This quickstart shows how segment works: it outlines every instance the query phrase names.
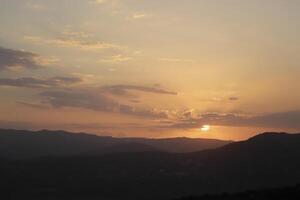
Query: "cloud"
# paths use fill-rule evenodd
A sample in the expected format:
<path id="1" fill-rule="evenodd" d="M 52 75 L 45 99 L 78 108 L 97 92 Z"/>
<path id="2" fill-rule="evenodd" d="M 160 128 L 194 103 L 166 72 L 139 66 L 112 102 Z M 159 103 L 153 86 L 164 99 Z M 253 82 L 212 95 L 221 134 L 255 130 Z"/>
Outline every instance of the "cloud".
<path id="1" fill-rule="evenodd" d="M 249 116 L 245 115 L 233 114 L 231 113 L 227 114 L 211 113 L 201 114 L 197 116 L 192 116 L 182 115 L 182 117 L 178 119 L 173 121 L 173 123 L 167 126 L 162 126 L 165 128 L 171 128 L 188 129 L 201 127 L 202 125 L 207 124 L 221 126 L 246 127 L 250 127 L 273 128 L 281 128 L 300 129 L 300 111 L 296 110 L 297 111 L 292 111 L 273 113 L 269 114 Z"/>
<path id="2" fill-rule="evenodd" d="M 92 2 L 92 3 L 99 4 L 105 4 L 109 2 L 109 0 L 95 0 L 93 1 Z"/>
<path id="3" fill-rule="evenodd" d="M 236 119 L 235 123 L 238 123 L 246 126 L 251 125 L 249 126 L 268 127 L 288 128 L 293 128 L 300 129 L 300 110 L 295 110 L 297 111 L 290 111 L 286 112 L 274 113 L 263 115 L 256 116 L 244 119 Z"/>
<path id="4" fill-rule="evenodd" d="M 116 85 L 99 88 L 97 87 L 88 88 L 69 87 L 79 83 L 83 83 L 84 79 L 80 77 L 62 77 L 42 78 L 25 77 L 21 78 L 0 78 L 0 86 L 5 86 L 20 87 L 42 89 L 42 92 L 39 93 L 40 99 L 39 101 L 35 103 L 22 101 L 17 103 L 27 106 L 42 109 L 54 107 L 60 108 L 61 107 L 66 107 L 81 108 L 104 112 L 117 113 L 128 115 L 137 116 L 145 118 L 167 118 L 168 114 L 167 111 L 160 110 L 149 108 L 138 107 L 125 104 L 114 98 L 110 95 L 116 95 L 126 97 L 136 97 L 135 95 L 128 92 L 128 90 L 132 90 L 153 93 L 173 95 L 176 95 L 176 93 L 159 88 L 129 85 Z M 136 105 L 137 101 L 134 102 Z"/>
<path id="5" fill-rule="evenodd" d="M 29 8 L 36 11 L 43 11 L 47 9 L 47 7 L 46 6 L 42 4 L 32 3 L 28 3 L 27 6 Z"/>
<path id="6" fill-rule="evenodd" d="M 48 105 L 42 104 L 38 102 L 39 103 L 32 102 L 34 103 L 30 102 L 17 101 L 16 103 L 17 103 L 24 106 L 33 108 L 38 109 L 50 109 L 52 108 Z"/>
<path id="7" fill-rule="evenodd" d="M 41 63 L 41 60 L 39 55 L 31 52 L 17 50 L 9 49 L 2 47 L 0 47 L 0 70 L 4 70 L 11 69 L 20 68 L 35 69 L 39 68 L 43 66 L 43 63 Z"/>
<path id="8" fill-rule="evenodd" d="M 239 97 L 236 97 L 232 96 L 234 97 L 230 97 L 227 99 L 231 101 L 235 101 L 239 100 Z"/>
<path id="9" fill-rule="evenodd" d="M 40 96 L 44 97 L 43 103 L 56 107 L 69 107 L 89 109 L 91 110 L 98 111 L 116 113 L 142 117 L 145 118 L 166 118 L 167 114 L 163 111 L 152 109 L 137 108 L 129 105 L 122 104 L 106 96 L 102 93 L 97 93 L 96 91 L 80 90 L 72 90 L 53 90 L 47 91 L 40 93 Z"/>
<path id="10" fill-rule="evenodd" d="M 55 107 L 74 107 L 85 108 L 100 111 L 113 111 L 118 105 L 119 104 L 112 100 L 101 94 L 95 94 L 91 92 L 82 90 L 50 90 L 52 91 L 47 91 L 40 93 L 41 96 L 46 98 L 46 102 L 51 105 Z"/>
<path id="11" fill-rule="evenodd" d="M 197 61 L 190 59 L 185 59 L 171 58 L 161 58 L 158 60 L 166 62 L 181 63 L 193 63 Z"/>
<path id="12" fill-rule="evenodd" d="M 24 77 L 26 78 L 18 78 L 14 79 L 8 78 L 4 78 L 0 79 L 0 86 L 8 86 L 19 87 L 38 88 L 46 88 L 57 87 L 61 87 L 73 84 L 78 83 L 82 81 L 80 78 L 76 77 L 54 77 L 46 79 L 41 79 L 29 77 Z"/>
<path id="13" fill-rule="evenodd" d="M 177 95 L 177 93 L 172 91 L 165 90 L 157 87 L 148 87 L 144 86 L 126 85 L 111 85 L 113 86 L 109 86 L 103 87 L 104 90 L 109 92 L 115 95 L 126 95 L 129 93 L 126 91 L 131 90 L 133 90 L 138 91 L 150 93 L 164 94 L 169 95 Z"/>
<path id="14" fill-rule="evenodd" d="M 231 96 L 233 97 L 225 97 L 227 98 L 221 97 L 215 97 L 203 99 L 198 100 L 201 102 L 205 102 L 218 103 L 225 103 L 229 101 L 229 102 L 238 101 L 239 99 L 239 97 Z"/>
<path id="15" fill-rule="evenodd" d="M 71 30 L 71 28 L 67 26 L 65 30 L 62 31 L 62 35 L 70 37 L 75 37 L 86 38 L 90 38 L 93 36 L 91 35 L 93 34 L 82 31 L 77 31 Z"/>
<path id="16" fill-rule="evenodd" d="M 140 109 L 127 105 L 120 105 L 119 110 L 120 113 L 125 114 L 137 116 L 145 118 L 166 118 L 168 117 L 167 112 L 162 111 L 155 109 Z"/>
<path id="17" fill-rule="evenodd" d="M 101 58 L 100 62 L 111 63 L 118 63 L 131 60 L 133 58 L 128 56 L 127 56 L 119 54 L 117 55 L 116 55 L 102 59 Z"/>
<path id="18" fill-rule="evenodd" d="M 25 36 L 24 39 L 28 41 L 40 44 L 55 45 L 62 47 L 77 48 L 83 50 L 90 51 L 108 49 L 116 49 L 121 50 L 126 49 L 125 47 L 115 44 L 111 43 L 94 41 L 90 39 L 86 40 L 88 39 L 84 37 L 67 37 L 66 35 L 64 36 L 52 39 L 48 38 L 43 38 L 36 36 Z"/>
<path id="19" fill-rule="evenodd" d="M 135 13 L 127 17 L 126 20 L 138 20 L 152 17 L 152 15 L 145 13 L 140 13 L 142 12 L 138 13 Z"/>

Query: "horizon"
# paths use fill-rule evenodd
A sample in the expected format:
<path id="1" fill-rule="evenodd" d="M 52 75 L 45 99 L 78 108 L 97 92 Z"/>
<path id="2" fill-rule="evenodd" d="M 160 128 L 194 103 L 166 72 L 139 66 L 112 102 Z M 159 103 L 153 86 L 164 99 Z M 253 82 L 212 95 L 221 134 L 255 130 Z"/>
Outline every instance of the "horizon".
<path id="1" fill-rule="evenodd" d="M 216 139 L 238 141 L 243 140 L 264 132 L 300 132 L 300 61 L 299 56 L 300 36 L 300 1 L 288 0 L 253 0 L 249 1 L 229 0 L 224 1 L 212 0 L 166 0 L 162 1 L 144 0 L 0 0 L 0 128 L 37 130 L 44 129 L 52 130 L 57 129 L 73 132 L 83 132 L 118 137 L 168 138 L 180 137 Z"/>
<path id="2" fill-rule="evenodd" d="M 59 129 L 35 129 L 37 130 L 31 129 L 33 130 L 27 129 L 10 129 L 2 128 L 0 127 L 1 132 L 2 131 L 24 131 L 33 133 L 37 133 L 45 131 L 48 132 L 63 132 L 67 134 L 74 135 L 81 135 L 79 134 L 90 136 L 102 137 L 106 137 L 120 139 L 146 139 L 155 140 L 174 139 L 189 139 L 194 140 L 192 139 L 198 140 L 196 139 L 211 140 L 216 140 L 232 142 L 237 142 L 246 141 L 257 136 L 268 134 L 277 134 L 296 135 L 300 135 L 300 132 L 268 132 L 261 132 L 254 134 L 250 137 L 239 140 L 230 140 L 214 138 L 196 137 L 179 136 L 175 137 L 145 137 L 119 136 L 105 135 L 101 135 L 91 132 L 75 132 Z"/>

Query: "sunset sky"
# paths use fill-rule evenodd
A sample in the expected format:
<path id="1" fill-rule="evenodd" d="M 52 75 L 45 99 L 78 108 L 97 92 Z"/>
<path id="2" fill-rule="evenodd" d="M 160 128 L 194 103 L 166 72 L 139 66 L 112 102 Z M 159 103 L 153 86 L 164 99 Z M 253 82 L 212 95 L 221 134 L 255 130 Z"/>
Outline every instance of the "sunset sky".
<path id="1" fill-rule="evenodd" d="M 78 132 L 83 131 L 103 135 L 110 135 L 118 137 L 199 137 L 237 140 L 244 139 L 263 131 L 277 131 L 300 132 L 300 1 L 296 0 L 171 0 L 0 0 L 0 127 L 22 129 L 61 129 Z"/>

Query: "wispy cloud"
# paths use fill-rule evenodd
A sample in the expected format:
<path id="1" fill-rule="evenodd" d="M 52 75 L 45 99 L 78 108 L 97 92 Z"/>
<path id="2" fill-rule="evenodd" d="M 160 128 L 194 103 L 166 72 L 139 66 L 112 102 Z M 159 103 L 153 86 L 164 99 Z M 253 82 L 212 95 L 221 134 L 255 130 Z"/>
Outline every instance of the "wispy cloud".
<path id="1" fill-rule="evenodd" d="M 93 2 L 91 3 L 99 4 L 103 4 L 108 3 L 109 0 L 94 0 L 90 2 Z"/>
<path id="2" fill-rule="evenodd" d="M 103 112 L 116 113 L 127 115 L 156 119 L 168 117 L 168 111 L 152 108 L 140 107 L 132 106 L 131 99 L 135 94 L 133 91 L 137 91 L 149 93 L 153 93 L 167 95 L 176 95 L 176 93 L 161 88 L 130 85 L 116 85 L 100 87 L 93 87 L 80 85 L 85 79 L 80 77 L 61 77 L 41 78 L 25 77 L 23 78 L 4 78 L 0 79 L 0 86 L 20 87 L 38 89 L 39 98 L 37 103 L 22 101 L 23 102 L 16 101 L 23 105 L 41 109 L 54 107 L 58 108 L 65 107 L 81 108 L 86 109 Z M 129 103 L 123 103 L 123 99 L 129 99 Z M 122 96 L 122 98 L 114 98 L 114 96 Z M 90 78 L 89 76 L 84 78 Z"/>
<path id="3" fill-rule="evenodd" d="M 141 12 L 137 12 L 139 13 L 134 13 L 130 15 L 125 19 L 128 20 L 138 20 L 152 17 L 152 15 L 150 14 L 145 13 Z"/>
<path id="4" fill-rule="evenodd" d="M 31 10 L 38 11 L 43 11 L 47 9 L 47 7 L 45 5 L 36 3 L 29 2 L 28 4 L 27 2 L 27 7 L 31 9 Z"/>
<path id="5" fill-rule="evenodd" d="M 127 48 L 116 44 L 105 42 L 100 42 L 91 40 L 87 40 L 83 38 L 72 38 L 64 37 L 51 39 L 49 38 L 44 38 L 37 36 L 26 36 L 23 38 L 27 41 L 39 44 L 47 44 L 54 45 L 62 47 L 77 48 L 81 50 L 91 51 L 107 49 L 116 49 L 123 50 Z"/>
<path id="6" fill-rule="evenodd" d="M 197 61 L 190 59 L 186 59 L 172 58 L 160 58 L 159 61 L 167 62 L 180 63 L 193 63 Z"/>
<path id="7" fill-rule="evenodd" d="M 55 107 L 71 107 L 88 109 L 97 111 L 114 113 L 118 113 L 128 115 L 136 116 L 146 118 L 166 118 L 167 114 L 163 111 L 152 109 L 140 108 L 134 107 L 130 105 L 122 104 L 108 97 L 101 93 L 96 93 L 95 91 L 83 90 L 52 90 L 39 93 L 44 98 L 42 102 Z"/>
<path id="8" fill-rule="evenodd" d="M 80 40 L 72 39 L 56 38 L 58 39 L 44 39 L 40 37 L 32 36 L 25 36 L 24 38 L 29 41 L 39 43 L 43 43 L 48 44 L 57 45 L 65 47 L 73 47 L 78 48 L 84 50 L 91 50 L 108 49 L 112 49 L 116 48 L 117 49 L 122 48 L 118 45 L 102 42 L 89 42 Z"/>
<path id="9" fill-rule="evenodd" d="M 176 129 L 189 129 L 198 128 L 206 124 L 214 125 L 219 126 L 244 127 L 250 127 L 273 128 L 283 128 L 300 129 L 300 110 L 294 110 L 296 111 L 291 111 L 274 113 L 258 115 L 244 115 L 232 113 L 207 113 L 195 115 L 187 114 L 183 114 L 176 119 L 173 119 L 173 123 L 163 124 L 159 128 Z"/>
<path id="10" fill-rule="evenodd" d="M 73 37 L 86 38 L 90 38 L 94 35 L 93 34 L 82 31 L 77 31 L 71 30 L 69 26 L 67 26 L 66 29 L 65 28 L 62 32 L 62 35 L 69 37 Z"/>
<path id="11" fill-rule="evenodd" d="M 162 94 L 173 95 L 177 95 L 177 93 L 175 92 L 166 90 L 161 88 L 155 87 L 138 86 L 134 85 L 112 85 L 114 86 L 109 86 L 103 87 L 104 90 L 116 95 L 122 95 L 127 94 L 128 89 L 129 90 L 132 90 L 144 92 L 151 93 Z"/>
<path id="12" fill-rule="evenodd" d="M 53 38 L 47 38 L 36 36 L 25 36 L 24 39 L 32 42 L 36 42 L 50 44 L 65 47 L 69 47 L 78 48 L 84 50 L 91 50 L 112 49 L 126 49 L 126 47 L 119 45 L 111 43 L 112 42 L 99 41 L 94 38 L 94 34 L 90 33 L 91 32 L 80 31 L 74 30 L 71 25 L 70 27 L 69 25 L 64 28 L 62 32 L 57 34 L 59 36 L 57 36 Z"/>
<path id="13" fill-rule="evenodd" d="M 233 101 L 238 101 L 239 99 L 239 97 L 233 96 L 231 97 L 229 97 L 228 100 Z"/>
<path id="14" fill-rule="evenodd" d="M 46 79 L 42 79 L 29 77 L 24 77 L 26 78 L 18 78 L 14 79 L 10 78 L 4 78 L 0 79 L 0 86 L 8 86 L 19 87 L 38 88 L 42 88 L 61 87 L 78 83 L 82 81 L 80 78 L 76 77 L 54 77 Z"/>
<path id="15" fill-rule="evenodd" d="M 120 54 L 116 55 L 115 55 L 108 57 L 103 58 L 99 60 L 99 62 L 112 63 L 118 63 L 127 61 L 132 60 L 132 57 Z"/>
<path id="16" fill-rule="evenodd" d="M 234 102 L 240 100 L 240 98 L 236 96 L 230 96 L 228 97 L 216 97 L 208 98 L 200 99 L 199 102 L 214 103 L 219 103 Z"/>

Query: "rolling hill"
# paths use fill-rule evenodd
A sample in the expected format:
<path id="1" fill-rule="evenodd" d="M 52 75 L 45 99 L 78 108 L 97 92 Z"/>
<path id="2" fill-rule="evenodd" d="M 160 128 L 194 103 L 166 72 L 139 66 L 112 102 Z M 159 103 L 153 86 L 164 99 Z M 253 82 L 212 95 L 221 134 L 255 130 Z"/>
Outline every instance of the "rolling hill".
<path id="1" fill-rule="evenodd" d="M 178 152 L 188 152 L 199 151 L 205 149 L 216 148 L 230 143 L 232 141 L 227 141 L 208 139 L 175 138 L 156 139 L 138 138 L 119 138 L 91 135 L 83 133 L 72 133 L 64 131 L 51 131 L 45 130 L 33 132 L 34 131 L 0 129 L 0 156 L 10 158 L 29 158 L 47 156 L 87 155 L 95 155 L 122 152 L 136 152 L 155 151 Z"/>

